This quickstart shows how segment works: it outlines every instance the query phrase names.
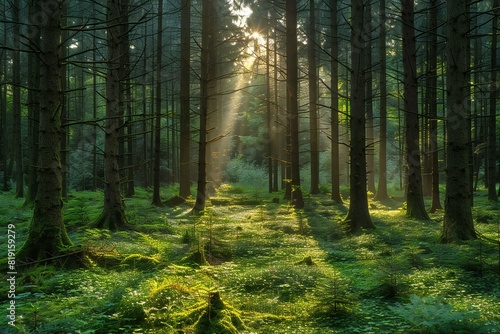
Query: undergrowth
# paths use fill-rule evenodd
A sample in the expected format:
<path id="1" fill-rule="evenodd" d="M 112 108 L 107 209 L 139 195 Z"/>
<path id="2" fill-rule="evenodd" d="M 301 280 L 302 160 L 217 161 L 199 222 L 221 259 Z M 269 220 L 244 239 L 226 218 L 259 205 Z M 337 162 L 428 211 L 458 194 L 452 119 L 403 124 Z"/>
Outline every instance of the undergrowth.
<path id="1" fill-rule="evenodd" d="M 347 212 L 347 206 L 333 203 L 326 194 L 305 197 L 306 208 L 297 212 L 282 199 L 283 193 L 270 194 L 249 186 L 250 180 L 239 180 L 237 185 L 223 184 L 208 201 L 206 210 L 199 215 L 191 215 L 192 197 L 163 208 L 151 206 L 151 192 L 139 188 L 135 197 L 125 199 L 127 216 L 135 230 L 111 232 L 88 227 L 102 209 L 101 192 L 73 192 L 65 205 L 64 217 L 71 239 L 82 246 L 89 258 L 88 267 L 70 270 L 44 265 L 23 270 L 17 277 L 16 296 L 16 327 L 9 327 L 5 320 L 0 326 L 1 332 L 26 333 L 69 333 L 406 333 L 500 333 L 500 261 L 499 254 L 500 224 L 496 214 L 498 206 L 486 201 L 486 197 L 478 196 L 473 210 L 480 239 L 459 244 L 446 245 L 438 243 L 442 212 L 432 214 L 432 221 L 419 221 L 405 218 L 402 202 L 394 199 L 383 202 L 372 202 L 370 212 L 378 228 L 353 235 L 346 234 L 339 224 Z M 22 200 L 15 200 L 10 192 L 0 195 L 0 221 L 5 224 L 15 223 L 19 246 L 25 240 L 32 210 L 22 206 Z M 7 308 L 7 284 L 0 284 L 1 309 Z M 175 195 L 175 187 L 162 189 L 162 196 L 167 199 Z M 1 238 L 0 249 L 5 255 L 7 239 Z"/>

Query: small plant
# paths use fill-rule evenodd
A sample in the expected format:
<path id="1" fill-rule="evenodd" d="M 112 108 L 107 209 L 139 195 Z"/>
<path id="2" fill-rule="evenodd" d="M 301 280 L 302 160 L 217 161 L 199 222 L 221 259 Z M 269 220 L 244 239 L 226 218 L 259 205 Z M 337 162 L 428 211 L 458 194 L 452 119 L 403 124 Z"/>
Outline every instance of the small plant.
<path id="1" fill-rule="evenodd" d="M 402 283 L 402 278 L 405 268 L 400 259 L 396 258 L 396 256 L 392 255 L 387 259 L 385 259 L 378 262 L 381 275 L 381 279 L 382 283 L 378 287 L 379 292 L 381 296 L 388 299 L 392 299 L 400 296 L 405 289 L 406 285 Z"/>
<path id="2" fill-rule="evenodd" d="M 348 315 L 355 311 L 356 304 L 356 300 L 353 294 L 349 293 L 350 286 L 347 280 L 341 276 L 339 272 L 335 270 L 329 281 L 324 284 L 321 288 L 321 295 L 324 296 L 320 299 L 320 303 L 316 305 L 315 311 L 316 315 L 322 317 L 326 316 L 327 317 L 343 315 Z"/>
<path id="3" fill-rule="evenodd" d="M 476 310 L 460 311 L 454 311 L 452 306 L 444 302 L 443 298 L 429 296 L 421 298 L 415 295 L 410 295 L 410 303 L 406 304 L 400 304 L 394 307 L 390 307 L 392 311 L 413 326 L 413 329 L 421 333 L 466 333 L 475 332 L 473 328 L 478 326 L 474 324 L 473 319 L 478 318 L 480 314 Z"/>

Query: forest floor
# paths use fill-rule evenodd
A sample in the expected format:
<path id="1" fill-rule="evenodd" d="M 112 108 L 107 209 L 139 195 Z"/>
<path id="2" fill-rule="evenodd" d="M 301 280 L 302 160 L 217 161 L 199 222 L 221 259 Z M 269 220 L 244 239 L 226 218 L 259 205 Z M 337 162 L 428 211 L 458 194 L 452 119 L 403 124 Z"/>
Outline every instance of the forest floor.
<path id="1" fill-rule="evenodd" d="M 224 184 L 211 199 L 202 215 L 191 215 L 193 201 L 161 208 L 151 206 L 151 192 L 139 189 L 135 197 L 125 200 L 127 216 L 134 230 L 112 232 L 87 227 L 101 213 L 103 193 L 97 192 L 73 192 L 65 205 L 65 219 L 69 235 L 75 244 L 81 245 L 86 265 L 75 269 L 67 262 L 64 269 L 45 264 L 19 271 L 16 278 L 16 327 L 9 326 L 4 315 L 0 327 L 1 333 L 364 333 L 500 333 L 500 219 L 496 218 L 500 204 L 488 202 L 481 192 L 476 198 L 474 214 L 480 239 L 460 244 L 438 244 L 443 212 L 433 213 L 431 222 L 406 218 L 402 200 L 393 199 L 383 202 L 370 201 L 370 212 L 377 228 L 352 235 L 344 233 L 341 222 L 347 211 L 347 206 L 335 204 L 324 194 L 306 197 L 306 209 L 297 212 L 281 199 L 282 195 Z M 0 221 L 4 227 L 15 223 L 17 248 L 21 246 L 26 237 L 32 212 L 9 192 L 0 195 Z M 0 308 L 6 313 L 9 306 L 6 269 L 0 284 Z M 0 252 L 7 254 L 7 238 L 1 237 Z M 162 198 L 174 195 L 175 188 L 164 188 Z"/>

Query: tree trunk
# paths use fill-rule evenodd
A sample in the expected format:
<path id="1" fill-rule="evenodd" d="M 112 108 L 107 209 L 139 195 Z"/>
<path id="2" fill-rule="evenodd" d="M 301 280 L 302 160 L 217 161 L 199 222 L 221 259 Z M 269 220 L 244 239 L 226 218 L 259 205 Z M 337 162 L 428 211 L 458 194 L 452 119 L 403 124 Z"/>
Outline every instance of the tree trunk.
<path id="1" fill-rule="evenodd" d="M 22 128 L 21 127 L 21 74 L 20 39 L 20 0 L 14 0 L 12 8 L 13 12 L 13 37 L 14 43 L 13 48 L 12 83 L 12 102 L 13 124 L 13 143 L 14 157 L 16 168 L 16 189 L 15 198 L 24 198 L 23 161 Z"/>
<path id="2" fill-rule="evenodd" d="M 39 158 L 37 166 L 38 186 L 37 197 L 35 201 L 33 217 L 29 230 L 27 240 L 16 257 L 21 261 L 33 261 L 45 259 L 55 256 L 63 252 L 63 248 L 72 245 L 64 226 L 62 210 L 63 210 L 61 177 L 62 170 L 60 161 L 61 113 L 61 107 L 63 103 L 63 94 L 61 86 L 61 67 L 59 58 L 61 34 L 61 10 L 62 0 L 57 0 L 57 5 L 52 7 L 53 11 L 47 13 L 47 20 L 41 32 L 40 58 L 41 56 L 40 115 Z"/>
<path id="3" fill-rule="evenodd" d="M 379 201 L 386 201 L 389 197 L 387 187 L 387 108 L 387 80 L 386 76 L 387 68 L 386 41 L 386 5 L 385 0 L 380 0 L 379 7 L 380 5 L 380 34 L 379 45 L 380 67 L 379 79 L 380 99 L 380 103 L 379 148 L 378 186 L 375 199 Z"/>
<path id="4" fill-rule="evenodd" d="M 107 38 L 108 45 L 106 87 L 106 123 L 104 128 L 105 134 L 104 163 L 105 191 L 104 189 L 104 208 L 102 213 L 94 224 L 94 227 L 101 228 L 108 228 L 112 230 L 127 227 L 127 220 L 125 215 L 120 183 L 120 172 L 118 164 L 119 144 L 119 134 L 120 118 L 119 120 L 120 106 L 120 48 L 122 28 L 120 27 L 121 13 L 121 0 L 107 0 L 108 17 Z"/>
<path id="5" fill-rule="evenodd" d="M 155 100 L 156 104 L 155 107 L 156 111 L 155 116 L 154 148 L 153 167 L 153 195 L 152 204 L 156 206 L 163 206 L 160 194 L 160 172 L 161 138 L 161 122 L 162 94 L 161 90 L 162 82 L 162 51 L 163 45 L 162 41 L 163 29 L 163 0 L 159 0 L 158 5 L 158 21 L 157 42 L 157 46 L 156 80 L 156 93 Z"/>
<path id="6" fill-rule="evenodd" d="M 37 179 L 38 145 L 40 113 L 40 106 L 39 102 L 40 96 L 39 92 L 40 84 L 40 60 L 38 54 L 30 53 L 28 56 L 28 126 L 29 153 L 29 158 L 30 164 L 28 170 L 28 191 L 25 200 L 25 205 L 31 205 L 35 202 L 38 187 L 36 177 Z M 40 30 L 35 27 L 35 33 L 33 37 L 30 41 L 33 45 L 33 50 L 39 50 Z M 30 18 L 41 9 L 37 1 L 30 1 L 29 7 Z"/>
<path id="7" fill-rule="evenodd" d="M 299 124 L 298 101 L 298 65 L 297 42 L 297 15 L 296 2 L 292 1 L 286 1 L 286 53 L 287 77 L 286 81 L 287 87 L 287 101 L 290 124 L 290 135 L 291 144 L 290 148 L 291 164 L 291 202 L 296 209 L 303 209 L 304 203 L 300 181 L 299 138 Z"/>
<path id="8" fill-rule="evenodd" d="M 462 240 L 475 239 L 477 236 L 473 225 L 469 184 L 468 141 L 467 131 L 471 131 L 467 126 L 467 99 L 469 99 L 469 87 L 466 81 L 467 63 L 466 57 L 467 31 L 467 25 L 466 0 L 447 0 L 447 41 L 446 46 L 447 58 L 447 85 L 446 89 L 447 97 L 447 113 L 446 117 L 447 151 L 445 210 L 441 242 L 456 242 Z"/>
<path id="9" fill-rule="evenodd" d="M 273 182 L 274 178 L 273 171 L 274 173 L 273 163 L 275 163 L 273 156 L 274 151 L 273 148 L 273 139 L 274 135 L 272 121 L 273 117 L 272 113 L 271 88 L 271 75 L 270 52 L 270 29 L 268 29 L 266 35 L 266 117 L 267 141 L 266 145 L 267 147 L 267 161 L 268 183 L 268 192 L 271 193 L 273 192 Z"/>
<path id="10" fill-rule="evenodd" d="M 403 55 L 404 77 L 404 105 L 406 125 L 406 152 L 407 174 L 407 187 L 406 192 L 407 210 L 406 212 L 408 216 L 419 219 L 429 219 L 428 215 L 425 208 L 422 189 L 421 162 L 419 142 L 418 94 L 416 68 L 416 54 L 414 30 L 414 20 L 413 1 L 409 0 L 402 0 L 402 7 L 403 31 Z"/>
<path id="11" fill-rule="evenodd" d="M 310 122 L 309 126 L 310 134 L 310 160 L 311 176 L 310 194 L 317 194 L 320 192 L 319 187 L 319 175 L 320 171 L 319 164 L 319 120 L 317 107 L 318 99 L 318 81 L 316 55 L 316 29 L 315 6 L 315 0 L 310 0 L 309 17 L 308 53 L 308 72 L 309 102 L 309 118 Z"/>
<path id="12" fill-rule="evenodd" d="M 429 212 L 433 213 L 437 210 L 442 208 L 440 201 L 439 178 L 439 162 L 437 112 L 437 27 L 437 10 L 438 0 L 432 0 L 430 5 L 429 34 L 429 68 L 426 91 L 428 99 L 429 115 L 430 152 L 432 168 L 432 203 Z"/>
<path id="13" fill-rule="evenodd" d="M 365 6 L 365 36 L 366 43 L 365 50 L 366 65 L 365 66 L 366 70 L 365 77 L 366 92 L 365 96 L 366 114 L 366 136 L 367 154 L 366 158 L 367 166 L 367 190 L 372 193 L 376 192 L 375 183 L 375 152 L 374 125 L 373 102 L 373 86 L 372 82 L 373 78 L 372 71 L 372 26 L 371 22 L 372 18 L 372 8 L 369 0 Z"/>
<path id="14" fill-rule="evenodd" d="M 330 58 L 331 76 L 330 86 L 331 92 L 331 131 L 330 135 L 331 147 L 331 165 L 332 191 L 331 198 L 337 203 L 343 203 L 343 202 L 340 192 L 340 173 L 339 150 L 339 142 L 340 138 L 339 131 L 339 93 L 338 89 L 339 83 L 339 63 L 338 59 L 339 55 L 338 19 L 338 0 L 330 0 L 330 10 L 331 20 L 330 25 L 331 33 L 331 60 Z"/>
<path id="15" fill-rule="evenodd" d="M 213 71 L 215 51 L 214 45 L 215 35 L 215 28 L 213 25 L 213 19 L 216 14 L 215 9 L 215 4 L 213 0 L 205 0 L 202 6 L 202 35 L 201 58 L 200 93 L 200 119 L 199 136 L 198 159 L 198 171 L 197 192 L 195 205 L 193 209 L 193 213 L 199 213 L 205 209 L 207 194 L 207 127 L 210 93 L 210 89 L 211 81 L 216 79 L 212 77 Z"/>
<path id="16" fill-rule="evenodd" d="M 365 44 L 363 10 L 363 0 L 353 0 L 351 3 L 351 71 L 351 82 L 350 107 L 351 111 L 350 118 L 350 195 L 349 210 L 345 220 L 349 231 L 354 232 L 364 228 L 373 228 L 375 227 L 371 219 L 368 208 L 367 188 L 366 151 L 366 146 L 365 133 L 366 129 L 365 108 Z"/>
<path id="17" fill-rule="evenodd" d="M 492 5 L 494 9 L 494 14 L 492 20 L 492 29 L 493 33 L 491 39 L 491 58 L 490 65 L 491 69 L 490 74 L 489 108 L 488 127 L 488 176 L 487 180 L 488 196 L 488 200 L 498 202 L 498 195 L 496 190 L 497 178 L 497 163 L 498 159 L 496 145 L 497 147 L 496 123 L 497 101 L 497 72 L 496 74 L 497 68 L 496 60 L 497 54 L 497 32 L 498 18 L 497 14 L 498 0 L 492 0 Z"/>
<path id="18" fill-rule="evenodd" d="M 7 152 L 9 152 L 10 145 L 7 125 L 8 121 L 7 110 L 7 86 L 3 81 L 1 86 L 0 84 L 1 114 L 2 122 L 1 135 L 2 139 L 2 143 L 1 147 L 3 155 L 2 156 L 3 177 L 2 184 L 2 190 L 6 191 L 10 190 L 10 180 L 11 174 L 9 166 L 9 161 Z M 7 73 L 7 62 L 3 62 L 2 67 L 3 76 L 5 81 Z M 5 34 L 3 41 L 4 45 L 8 44 L 7 43 L 7 34 Z M 4 57 L 7 52 L 6 50 L 2 50 Z"/>
<path id="19" fill-rule="evenodd" d="M 190 148 L 191 144 L 190 127 L 190 67 L 191 45 L 190 39 L 191 37 L 190 31 L 191 27 L 191 0 L 183 0 L 181 12 L 181 40 L 180 79 L 180 176 L 179 195 L 184 198 L 191 196 L 190 188 L 191 184 L 190 175 L 190 165 L 191 159 Z"/>

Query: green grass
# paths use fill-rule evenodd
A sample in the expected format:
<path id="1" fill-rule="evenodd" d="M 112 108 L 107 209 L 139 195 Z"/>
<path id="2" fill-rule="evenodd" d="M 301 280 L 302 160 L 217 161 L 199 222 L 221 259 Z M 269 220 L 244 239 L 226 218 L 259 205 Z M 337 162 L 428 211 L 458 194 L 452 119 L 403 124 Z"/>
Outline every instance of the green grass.
<path id="1" fill-rule="evenodd" d="M 8 328 L 13 333 L 57 333 L 63 327 L 67 333 L 208 333 L 413 333 L 475 332 L 500 333 L 499 221 L 497 217 L 498 204 L 488 202 L 482 194 L 476 197 L 474 215 L 479 221 L 476 226 L 480 239 L 457 245 L 438 244 L 443 212 L 433 213 L 431 222 L 405 218 L 403 203 L 394 198 L 384 203 L 374 202 L 370 210 L 376 229 L 353 235 L 344 233 L 341 222 L 347 211 L 347 206 L 334 204 L 326 195 L 306 196 L 306 209 L 297 212 L 281 199 L 283 194 L 273 194 L 241 186 L 222 185 L 201 215 L 190 215 L 193 198 L 178 206 L 159 208 L 151 206 L 151 193 L 138 188 L 136 196 L 125 200 L 128 220 L 137 230 L 112 232 L 87 228 L 102 210 L 102 192 L 73 192 L 65 205 L 65 221 L 72 241 L 84 246 L 89 258 L 89 267 L 77 269 L 61 269 L 48 265 L 24 270 L 17 275 L 16 329 L 8 327 L 5 320 L 0 329 Z M 5 227 L 9 222 L 16 225 L 18 248 L 25 241 L 32 209 L 22 207 L 23 201 L 14 199 L 10 192 L 0 195 L 0 220 Z M 7 283 L 0 285 L 0 308 L 7 308 Z M 162 192 L 163 199 L 175 195 L 175 188 L 165 188 Z M 210 296 L 220 295 L 221 301 L 209 307 Z M 6 255 L 7 239 L 1 238 L 0 251 Z M 201 253 L 210 265 L 201 265 L 196 260 Z M 280 203 L 272 202 L 278 196 Z"/>

